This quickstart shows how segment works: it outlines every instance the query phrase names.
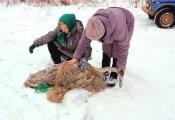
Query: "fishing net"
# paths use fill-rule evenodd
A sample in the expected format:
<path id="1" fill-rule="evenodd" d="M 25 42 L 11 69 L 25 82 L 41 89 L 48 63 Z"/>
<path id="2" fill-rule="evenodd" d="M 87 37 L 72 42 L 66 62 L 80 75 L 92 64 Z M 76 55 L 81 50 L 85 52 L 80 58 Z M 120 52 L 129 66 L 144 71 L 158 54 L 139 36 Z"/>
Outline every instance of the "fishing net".
<path id="1" fill-rule="evenodd" d="M 105 82 L 105 78 L 102 73 L 101 73 L 89 64 L 87 70 L 83 72 L 81 72 L 77 65 L 73 65 L 66 62 L 63 62 L 63 63 L 55 65 L 52 66 L 48 68 L 37 72 L 38 73 L 31 74 L 25 82 L 24 85 L 27 87 L 36 88 L 41 83 L 46 83 L 51 86 L 53 86 L 46 94 L 49 101 L 54 102 L 61 102 L 65 94 L 70 90 L 78 88 L 83 88 L 93 93 L 98 92 L 104 89 L 106 85 Z"/>

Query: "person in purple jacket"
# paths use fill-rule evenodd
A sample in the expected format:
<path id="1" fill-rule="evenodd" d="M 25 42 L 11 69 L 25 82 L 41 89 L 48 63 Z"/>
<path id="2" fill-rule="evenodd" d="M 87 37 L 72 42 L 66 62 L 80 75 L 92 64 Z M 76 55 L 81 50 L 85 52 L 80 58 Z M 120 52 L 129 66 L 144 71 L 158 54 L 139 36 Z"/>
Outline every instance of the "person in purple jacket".
<path id="1" fill-rule="evenodd" d="M 126 9 L 118 7 L 110 7 L 106 9 L 100 9 L 91 17 L 90 17 L 88 21 L 85 29 L 79 43 L 73 56 L 73 60 L 68 61 L 69 63 L 74 64 L 79 60 L 86 51 L 88 47 L 89 47 L 92 40 L 96 40 L 102 43 L 103 56 L 102 61 L 102 67 L 109 67 L 111 62 L 111 58 L 113 60 L 112 65 L 112 67 L 116 67 L 124 71 L 126 68 L 127 59 L 129 46 L 130 46 L 130 41 L 133 34 L 134 26 L 134 18 L 132 13 Z M 116 80 L 117 78 L 117 74 L 112 72 L 110 75 L 110 79 L 112 79 Z"/>

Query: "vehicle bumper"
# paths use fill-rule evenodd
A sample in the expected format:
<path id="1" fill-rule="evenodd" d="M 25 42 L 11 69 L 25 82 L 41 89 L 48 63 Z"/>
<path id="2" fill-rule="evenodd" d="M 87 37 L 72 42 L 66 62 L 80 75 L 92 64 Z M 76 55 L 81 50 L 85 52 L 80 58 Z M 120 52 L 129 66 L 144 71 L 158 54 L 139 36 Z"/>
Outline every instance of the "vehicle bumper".
<path id="1" fill-rule="evenodd" d="M 150 10 L 151 9 L 148 9 L 145 5 L 141 5 L 143 6 L 141 7 L 144 12 L 152 16 L 156 13 L 155 12 Z"/>

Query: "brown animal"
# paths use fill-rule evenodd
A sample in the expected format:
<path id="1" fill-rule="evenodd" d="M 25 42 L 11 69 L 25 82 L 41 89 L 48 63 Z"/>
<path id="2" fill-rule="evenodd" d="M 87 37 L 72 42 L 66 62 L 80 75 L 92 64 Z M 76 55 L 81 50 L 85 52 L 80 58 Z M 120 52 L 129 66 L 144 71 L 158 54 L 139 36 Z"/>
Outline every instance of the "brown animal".
<path id="1" fill-rule="evenodd" d="M 103 90 L 106 86 L 105 76 L 102 74 L 105 73 L 107 71 L 112 71 L 117 72 L 119 76 L 120 86 L 121 88 L 122 78 L 124 74 L 123 72 L 119 72 L 117 68 L 109 68 L 111 67 L 103 68 L 95 68 L 88 64 L 88 67 L 86 71 L 82 72 L 81 72 L 77 66 L 78 65 L 73 65 L 66 62 L 63 62 L 63 63 L 51 66 L 52 67 L 36 72 L 38 73 L 32 74 L 31 74 L 25 82 L 24 85 L 27 87 L 36 88 L 40 82 L 49 84 L 49 85 L 53 86 L 53 88 L 47 92 L 47 97 L 49 101 L 54 102 L 61 102 L 64 96 L 64 94 L 70 90 L 78 88 L 83 88 L 89 91 L 94 93 Z"/>

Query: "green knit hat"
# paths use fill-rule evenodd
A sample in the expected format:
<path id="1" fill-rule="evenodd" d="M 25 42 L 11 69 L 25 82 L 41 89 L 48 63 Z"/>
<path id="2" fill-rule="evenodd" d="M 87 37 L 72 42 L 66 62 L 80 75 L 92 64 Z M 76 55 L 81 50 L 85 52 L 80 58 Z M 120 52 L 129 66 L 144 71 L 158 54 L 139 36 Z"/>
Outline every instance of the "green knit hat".
<path id="1" fill-rule="evenodd" d="M 69 31 L 70 33 L 76 24 L 76 18 L 74 14 L 66 14 L 62 15 L 59 19 L 59 22 L 62 22 L 67 25 Z"/>

